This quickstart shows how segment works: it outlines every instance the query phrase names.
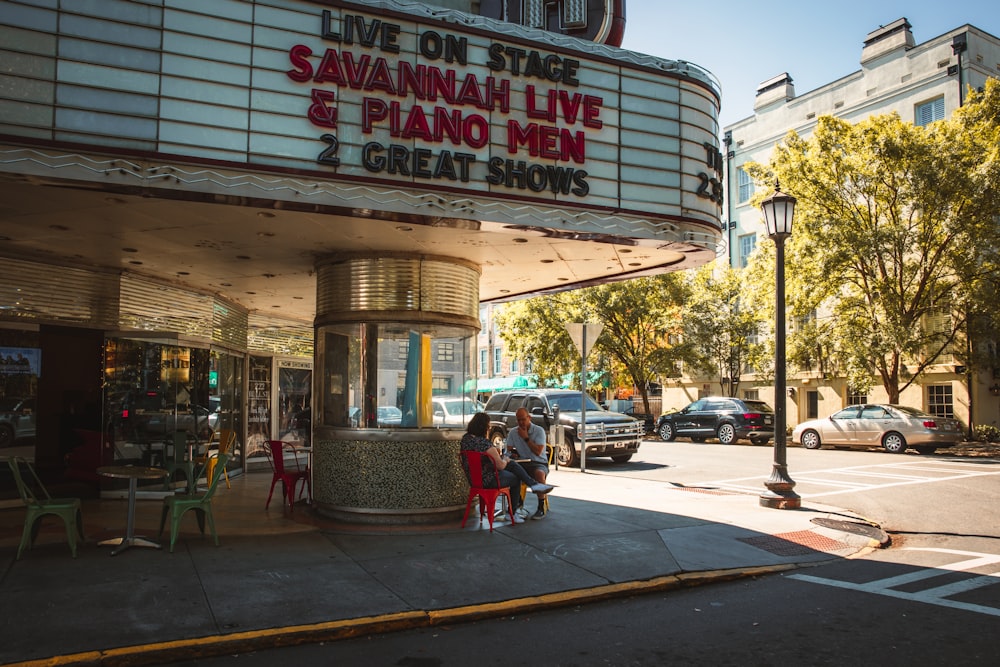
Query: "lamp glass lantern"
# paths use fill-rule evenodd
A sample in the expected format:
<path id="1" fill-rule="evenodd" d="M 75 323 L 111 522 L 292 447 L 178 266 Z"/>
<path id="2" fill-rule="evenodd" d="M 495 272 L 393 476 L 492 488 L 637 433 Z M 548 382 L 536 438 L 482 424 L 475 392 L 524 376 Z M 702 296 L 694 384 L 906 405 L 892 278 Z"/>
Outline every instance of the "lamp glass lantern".
<path id="1" fill-rule="evenodd" d="M 792 196 L 780 191 L 780 184 L 776 182 L 775 192 L 761 202 L 761 208 L 765 221 L 768 236 L 773 239 L 779 238 L 784 239 L 791 236 L 793 219 L 797 200 Z"/>

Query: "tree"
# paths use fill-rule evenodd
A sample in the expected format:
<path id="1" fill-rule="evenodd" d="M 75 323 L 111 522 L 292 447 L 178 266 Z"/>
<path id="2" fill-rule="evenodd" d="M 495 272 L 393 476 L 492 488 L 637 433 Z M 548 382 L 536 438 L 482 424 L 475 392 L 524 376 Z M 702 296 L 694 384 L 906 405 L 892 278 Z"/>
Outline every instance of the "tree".
<path id="1" fill-rule="evenodd" d="M 797 197 L 795 232 L 786 247 L 788 294 L 792 315 L 804 317 L 828 305 L 830 317 L 811 331 L 816 345 L 845 371 L 856 390 L 873 376 L 879 379 L 891 403 L 943 354 L 962 351 L 968 317 L 977 311 L 984 286 L 997 279 L 1000 269 L 995 241 L 1000 200 L 1000 83 L 989 79 L 982 94 L 971 93 L 968 104 L 950 118 L 922 128 L 902 121 L 897 114 L 874 116 L 854 125 L 832 117 L 819 118 L 815 132 L 808 140 L 791 133 L 774 151 L 770 166 L 747 165 L 757 184 L 770 185 L 779 179 L 783 190 Z"/>
<path id="2" fill-rule="evenodd" d="M 564 326 L 565 322 L 592 322 L 604 324 L 604 330 L 594 345 L 594 352 L 605 355 L 641 393 L 645 412 L 649 413 L 648 386 L 659 377 L 671 373 L 676 361 L 681 360 L 682 347 L 671 344 L 670 336 L 681 332 L 680 313 L 686 291 L 683 279 L 674 273 L 618 282 L 572 291 L 527 299 L 510 304 L 495 319 L 510 356 L 532 360 L 534 370 L 543 384 L 568 373 L 578 373 L 580 356 Z"/>
<path id="3" fill-rule="evenodd" d="M 744 297 L 748 292 L 744 280 L 746 275 L 727 266 L 718 266 L 713 262 L 701 268 L 690 276 L 690 297 L 684 310 L 684 339 L 689 349 L 694 371 L 717 377 L 725 395 L 736 396 L 743 371 L 747 366 L 763 372 L 766 365 L 766 347 L 756 339 L 764 323 L 761 312 L 754 302 Z"/>

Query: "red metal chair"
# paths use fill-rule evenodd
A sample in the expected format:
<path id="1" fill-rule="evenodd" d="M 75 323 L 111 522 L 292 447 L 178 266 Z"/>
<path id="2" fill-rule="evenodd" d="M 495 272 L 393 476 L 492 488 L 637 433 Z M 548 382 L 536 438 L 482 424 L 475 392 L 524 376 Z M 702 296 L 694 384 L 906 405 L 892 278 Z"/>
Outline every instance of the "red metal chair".
<path id="1" fill-rule="evenodd" d="M 483 465 L 493 466 L 494 472 L 494 478 L 498 479 L 495 463 L 487 454 L 480 452 L 463 450 L 459 452 L 463 459 L 463 463 L 470 486 L 465 513 L 461 527 L 464 529 L 474 497 L 479 499 L 479 520 L 481 525 L 484 513 L 488 516 L 490 531 L 493 532 L 494 516 L 494 508 L 498 497 L 502 496 L 506 497 L 506 508 L 512 524 L 514 519 L 510 491 L 509 487 L 485 487 L 483 481 Z"/>
<path id="2" fill-rule="evenodd" d="M 308 497 L 311 501 L 311 492 L 310 471 L 308 465 L 303 468 L 298 468 L 298 456 L 295 457 L 296 469 L 288 469 L 285 465 L 285 447 L 288 443 L 278 440 L 270 440 L 266 454 L 273 471 L 273 475 L 265 510 L 269 505 L 272 497 L 275 484 L 281 481 L 283 501 L 287 500 L 291 508 L 294 509 L 296 487 L 300 481 L 305 482 L 299 490 L 299 498 L 301 498 L 302 491 L 308 487 Z"/>

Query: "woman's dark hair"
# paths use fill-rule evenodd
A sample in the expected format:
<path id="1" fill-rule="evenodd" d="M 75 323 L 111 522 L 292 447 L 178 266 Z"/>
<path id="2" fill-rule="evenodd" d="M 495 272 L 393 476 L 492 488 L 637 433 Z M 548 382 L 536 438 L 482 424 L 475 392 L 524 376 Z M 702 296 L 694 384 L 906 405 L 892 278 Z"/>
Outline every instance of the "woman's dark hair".
<path id="1" fill-rule="evenodd" d="M 483 437 L 486 437 L 490 422 L 490 418 L 488 414 L 484 412 L 477 412 L 471 418 L 467 426 L 467 432 L 470 434 Z"/>

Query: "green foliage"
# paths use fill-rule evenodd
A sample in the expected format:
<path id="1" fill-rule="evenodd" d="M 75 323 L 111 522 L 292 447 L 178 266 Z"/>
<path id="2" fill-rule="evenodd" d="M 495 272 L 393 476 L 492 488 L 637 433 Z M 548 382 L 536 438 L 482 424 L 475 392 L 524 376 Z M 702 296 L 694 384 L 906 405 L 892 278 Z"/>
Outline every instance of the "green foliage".
<path id="1" fill-rule="evenodd" d="M 1000 442 L 1000 429 L 992 425 L 975 425 L 974 430 L 974 440 L 978 442 Z"/>
<path id="2" fill-rule="evenodd" d="M 532 298 L 509 304 L 495 319 L 510 356 L 530 360 L 541 385 L 551 384 L 566 373 L 580 373 L 580 355 L 564 326 L 566 322 L 600 322 L 605 328 L 593 347 L 592 355 L 603 356 L 610 361 L 615 384 L 634 384 L 647 400 L 646 385 L 671 371 L 674 362 L 681 359 L 681 349 L 670 344 L 669 334 L 680 333 L 680 311 L 686 294 L 682 278 L 675 274 L 664 275 L 617 282 L 584 289 Z"/>
<path id="3" fill-rule="evenodd" d="M 744 368 L 750 367 L 760 372 L 766 372 L 769 355 L 765 345 L 756 341 L 764 322 L 763 304 L 743 295 L 758 294 L 759 290 L 749 289 L 745 280 L 751 280 L 756 275 L 734 270 L 727 266 L 710 263 L 689 276 L 690 297 L 684 311 L 684 336 L 686 351 L 694 370 L 719 379 L 721 387 L 731 395 L 736 395 Z"/>
<path id="4" fill-rule="evenodd" d="M 855 387 L 863 387 L 866 378 L 877 377 L 893 401 L 943 354 L 963 351 L 968 317 L 976 315 L 1000 276 L 996 239 L 996 213 L 1000 208 L 1000 85 L 991 79 L 982 95 L 975 95 L 952 118 L 922 128 L 903 121 L 895 114 L 871 117 L 854 125 L 832 117 L 822 117 L 809 140 L 790 133 L 774 152 L 770 166 L 746 165 L 756 182 L 763 186 L 779 179 L 783 190 L 798 198 L 794 234 L 786 245 L 786 277 L 790 315 L 797 318 L 819 313 L 816 326 L 791 334 L 792 357 L 799 363 L 821 362 L 847 375 Z"/>

